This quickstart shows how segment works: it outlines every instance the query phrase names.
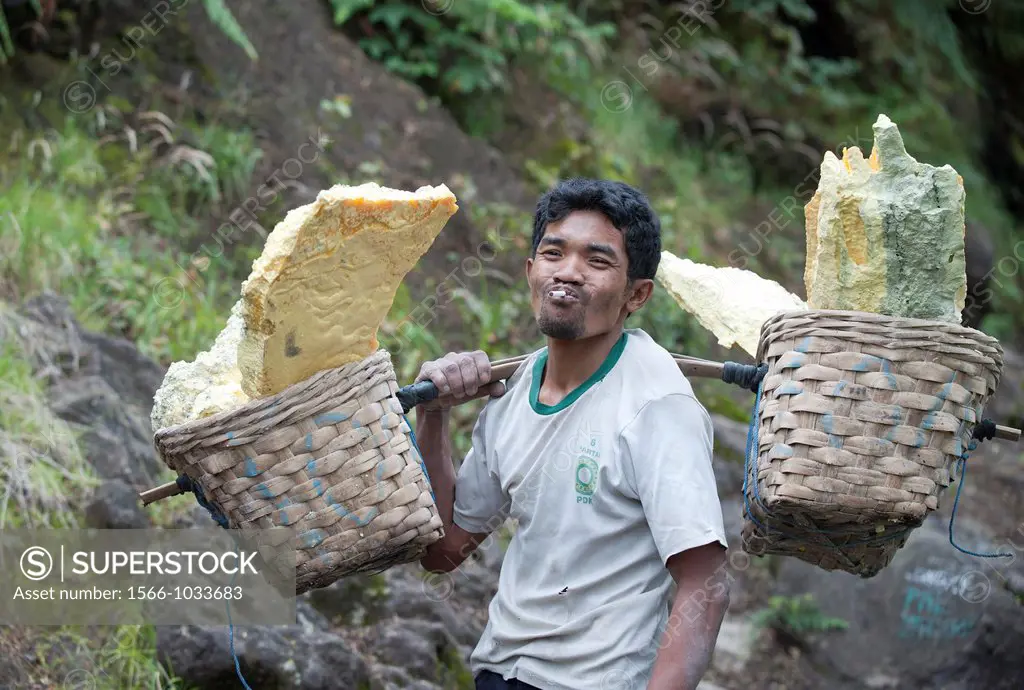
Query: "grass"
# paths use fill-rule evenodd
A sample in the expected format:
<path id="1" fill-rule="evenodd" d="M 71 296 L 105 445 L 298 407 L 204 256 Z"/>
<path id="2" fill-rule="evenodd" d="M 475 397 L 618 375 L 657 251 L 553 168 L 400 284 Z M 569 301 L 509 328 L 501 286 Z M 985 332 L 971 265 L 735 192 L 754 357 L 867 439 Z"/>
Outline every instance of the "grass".
<path id="1" fill-rule="evenodd" d="M 122 690 L 126 688 L 161 690 L 188 690 L 186 685 L 166 670 L 156 659 L 156 629 L 150 625 L 126 625 L 107 628 L 82 629 L 66 626 L 57 629 L 35 643 L 35 652 L 43 667 L 52 677 L 68 680 L 77 679 L 82 685 L 99 690 Z"/>
<path id="2" fill-rule="evenodd" d="M 172 190 L 173 172 L 157 166 L 154 180 L 145 176 L 152 161 L 146 154 L 134 159 L 122 153 L 105 165 L 97 154 L 97 142 L 80 123 L 70 120 L 64 130 L 10 157 L 11 176 L 0 201 L 0 293 L 14 303 L 48 288 L 65 296 L 84 327 L 133 339 L 144 353 L 162 363 L 191 358 L 207 347 L 222 327 L 239 285 L 231 266 L 209 267 L 219 261 L 195 262 L 179 246 L 160 236 L 161 225 L 193 217 L 175 203 L 157 207 L 146 194 L 157 184 Z M 251 170 L 252 157 L 226 158 L 242 166 L 240 171 L 226 167 L 222 187 L 236 193 L 242 175 Z M 193 213 L 208 201 L 201 190 L 192 197 Z M 135 197 L 131 181 L 142 175 L 142 197 Z M 238 146 L 236 138 L 223 135 L 231 151 Z M 179 189 L 196 182 L 185 173 Z M 157 232 L 145 232 L 147 219 Z"/>
<path id="3" fill-rule="evenodd" d="M 0 482 L 4 487 L 0 499 L 0 528 L 73 528 L 78 526 L 78 510 L 84 497 L 100 482 L 80 450 L 77 437 L 68 424 L 55 416 L 48 407 L 44 387 L 33 375 L 31 363 L 16 340 L 5 336 L 0 342 L 0 443 L 3 447 L 0 457 Z M 5 330 L 0 321 L 0 335 Z"/>

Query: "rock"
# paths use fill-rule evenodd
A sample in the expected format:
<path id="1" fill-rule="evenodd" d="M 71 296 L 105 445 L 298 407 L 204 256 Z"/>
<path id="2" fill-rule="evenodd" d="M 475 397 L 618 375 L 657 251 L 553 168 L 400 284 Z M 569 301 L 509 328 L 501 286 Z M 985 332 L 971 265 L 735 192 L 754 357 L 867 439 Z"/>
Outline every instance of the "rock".
<path id="1" fill-rule="evenodd" d="M 441 683 L 451 671 L 457 672 L 464 663 L 459 656 L 457 644 L 441 623 L 417 620 L 404 620 L 395 618 L 373 627 L 367 639 L 372 646 L 377 660 L 389 666 L 401 667 L 410 678 Z"/>
<path id="2" fill-rule="evenodd" d="M 737 674 L 743 671 L 751 657 L 757 632 L 754 626 L 747 617 L 729 615 L 728 613 L 723 621 L 712 659 L 712 666 L 715 670 L 727 674 Z"/>
<path id="3" fill-rule="evenodd" d="M 966 295 L 964 191 L 962 179 L 949 164 L 939 168 L 916 161 L 906 151 L 897 126 L 881 114 L 873 126 L 875 143 L 868 161 L 857 146 L 845 150 L 841 161 L 830 151 L 825 153 L 818 190 L 805 209 L 806 241 L 805 286 L 809 308 L 850 310 L 960 323 Z"/>
<path id="4" fill-rule="evenodd" d="M 835 675 L 850 678 L 874 678 L 884 688 L 887 678 L 899 679 L 899 687 L 987 688 L 1020 687 L 1024 680 L 1024 662 L 1017 651 L 1024 643 L 1024 621 L 1012 596 L 985 571 L 991 565 L 956 551 L 949 543 L 946 523 L 930 518 L 912 536 L 887 568 L 868 580 L 848 573 L 825 571 L 792 558 L 784 559 L 779 578 L 779 594 L 793 596 L 810 592 L 823 615 L 845 619 L 850 627 L 809 636 L 808 647 L 817 663 L 833 669 Z M 957 685 L 953 679 L 974 678 L 977 685 Z"/>
<path id="5" fill-rule="evenodd" d="M 313 608 L 329 619 L 339 624 L 358 626 L 374 623 L 389 614 L 386 600 L 389 596 L 388 583 L 384 574 L 371 575 L 358 574 L 344 577 L 325 587 L 309 591 L 305 596 Z"/>
<path id="6" fill-rule="evenodd" d="M 111 388 L 102 377 L 95 375 L 57 381 L 50 387 L 49 394 L 51 407 L 59 418 L 93 430 L 83 441 L 83 451 L 90 463 L 108 478 L 120 478 L 135 486 L 148 485 L 157 480 L 163 468 L 153 446 L 148 420 L 137 408 L 125 404 L 116 391 Z"/>
<path id="7" fill-rule="evenodd" d="M 423 620 L 440 622 L 459 644 L 472 647 L 476 644 L 483 629 L 482 625 L 471 619 L 466 619 L 458 615 L 451 599 L 438 597 L 438 590 L 432 587 L 432 581 L 424 578 L 425 572 L 417 565 L 411 564 L 394 568 L 387 573 L 389 593 L 384 609 L 386 613 L 405 618 L 415 618 Z"/>
<path id="8" fill-rule="evenodd" d="M 300 616 L 300 625 L 283 627 L 235 627 L 234 632 L 234 646 L 242 673 L 249 685 L 255 688 L 275 688 L 279 690 L 327 690 L 368 688 L 370 683 L 369 667 L 341 636 L 323 630 L 326 620 L 307 610 Z M 222 627 L 182 626 L 157 626 L 157 654 L 162 663 L 187 684 L 201 688 L 225 688 L 240 686 L 231 655 L 228 632 Z"/>
<path id="9" fill-rule="evenodd" d="M 104 483 L 97 489 L 92 500 L 86 508 L 86 525 L 91 528 L 100 529 L 146 529 L 151 527 L 151 521 L 141 507 L 136 490 L 121 480 L 112 480 Z"/>
<path id="10" fill-rule="evenodd" d="M 143 416 L 149 417 L 153 396 L 163 377 L 163 368 L 144 354 L 130 341 L 84 330 L 78 323 L 66 299 L 51 292 L 45 292 L 27 301 L 19 308 L 20 316 L 19 325 L 28 354 L 32 357 L 35 369 L 51 379 L 93 375 L 102 378 L 123 403 L 137 407 Z"/>
<path id="11" fill-rule="evenodd" d="M 162 378 L 162 368 L 145 356 L 129 341 L 88 332 L 81 328 L 64 298 L 48 292 L 24 302 L 18 311 L 0 313 L 0 339 L 9 336 L 16 338 L 38 377 L 49 384 L 47 395 L 54 413 L 85 436 L 81 440 L 82 451 L 101 477 L 108 479 L 122 479 L 135 486 L 148 485 L 157 479 L 163 467 L 153 448 L 148 419 L 154 393 Z"/>

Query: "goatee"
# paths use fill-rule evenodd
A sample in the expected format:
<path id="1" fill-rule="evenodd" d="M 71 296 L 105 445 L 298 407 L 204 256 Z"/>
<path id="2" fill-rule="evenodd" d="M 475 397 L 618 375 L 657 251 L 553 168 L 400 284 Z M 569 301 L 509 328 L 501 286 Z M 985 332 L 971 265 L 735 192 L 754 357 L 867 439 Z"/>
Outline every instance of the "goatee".
<path id="1" fill-rule="evenodd" d="M 585 331 L 584 315 L 581 310 L 579 314 L 569 318 L 553 318 L 543 309 L 537 321 L 540 330 L 545 336 L 560 340 L 574 340 L 582 337 Z"/>

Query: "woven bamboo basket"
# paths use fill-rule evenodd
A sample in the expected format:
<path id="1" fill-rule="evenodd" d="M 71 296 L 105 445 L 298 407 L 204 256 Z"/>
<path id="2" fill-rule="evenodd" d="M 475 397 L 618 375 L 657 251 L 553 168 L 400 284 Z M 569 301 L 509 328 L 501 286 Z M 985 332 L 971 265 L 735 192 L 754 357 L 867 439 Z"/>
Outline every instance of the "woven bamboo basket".
<path id="1" fill-rule="evenodd" d="M 745 509 L 744 548 L 749 553 L 793 556 L 828 570 L 842 570 L 869 578 L 885 567 L 931 510 L 937 509 L 940 495 L 952 480 L 952 470 L 966 448 L 984 406 L 998 386 L 1002 369 L 1002 349 L 997 340 L 976 330 L 948 323 L 850 311 L 817 310 L 780 313 L 762 325 L 757 360 L 768 365 L 752 420 L 744 494 Z"/>
<path id="2" fill-rule="evenodd" d="M 381 348 L 364 360 L 321 372 L 278 393 L 226 412 L 156 432 L 154 442 L 165 464 L 198 483 L 206 499 L 221 510 L 234 530 L 279 528 L 272 533 L 289 537 L 276 545 L 279 557 L 269 564 L 288 579 L 293 571 L 297 594 L 325 586 L 352 573 L 381 571 L 396 564 L 419 560 L 428 545 L 443 537 L 442 522 L 411 430 L 395 395 L 398 387 L 389 352 Z"/>

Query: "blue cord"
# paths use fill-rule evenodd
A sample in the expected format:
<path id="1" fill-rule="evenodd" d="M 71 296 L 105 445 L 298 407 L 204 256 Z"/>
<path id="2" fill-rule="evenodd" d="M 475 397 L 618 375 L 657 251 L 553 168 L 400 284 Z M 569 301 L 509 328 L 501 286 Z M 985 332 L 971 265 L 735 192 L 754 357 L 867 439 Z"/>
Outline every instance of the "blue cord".
<path id="1" fill-rule="evenodd" d="M 958 484 L 949 525 L 949 539 L 952 546 L 961 552 L 971 556 L 987 558 L 1006 557 L 1013 557 L 1013 554 L 1005 552 L 986 554 L 978 553 L 961 547 L 955 543 L 953 532 L 953 527 L 956 515 L 960 494 L 964 484 L 964 479 L 967 467 L 967 461 L 970 452 L 976 448 L 978 444 L 977 440 L 972 439 L 968 446 L 959 459 L 957 464 L 959 471 Z"/>
<path id="2" fill-rule="evenodd" d="M 229 645 L 237 676 L 240 680 L 245 690 L 252 690 L 245 679 L 242 673 L 238 657 L 234 647 L 233 626 L 230 611 L 230 599 L 226 599 L 226 609 L 228 618 L 229 638 Z M 239 569 L 237 568 L 231 579 L 232 586 Z M 236 541 L 236 548 L 238 546 Z"/>
<path id="3" fill-rule="evenodd" d="M 425 478 L 433 500 L 436 502 L 436 497 L 434 493 L 427 469 L 424 462 L 422 453 L 418 446 L 418 445 L 412 423 L 411 425 L 405 414 L 403 414 L 403 418 L 409 428 L 410 432 L 411 442 L 419 457 L 420 461 L 420 466 Z"/>

